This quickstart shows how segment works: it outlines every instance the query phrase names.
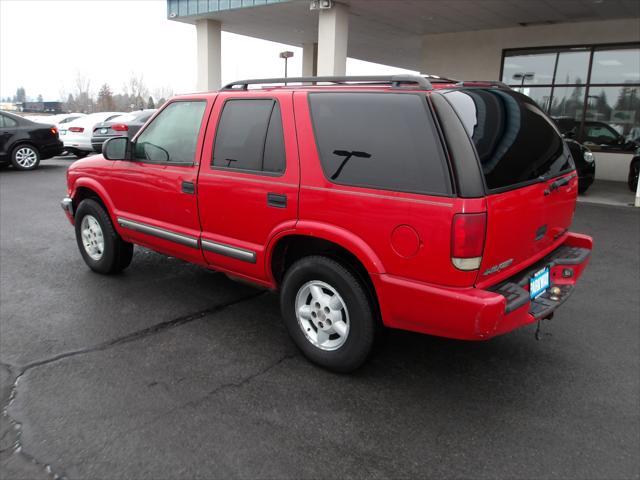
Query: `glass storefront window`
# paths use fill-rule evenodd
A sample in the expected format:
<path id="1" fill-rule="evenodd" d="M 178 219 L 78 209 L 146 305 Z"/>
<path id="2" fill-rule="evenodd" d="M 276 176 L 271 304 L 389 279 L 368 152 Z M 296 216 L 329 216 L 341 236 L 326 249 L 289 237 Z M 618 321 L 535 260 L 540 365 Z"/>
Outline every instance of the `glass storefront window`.
<path id="1" fill-rule="evenodd" d="M 640 45 L 616 47 L 591 46 L 551 49 L 530 50 L 504 54 L 502 81 L 531 98 L 556 121 L 562 133 L 599 150 L 631 152 L 640 145 Z"/>
<path id="2" fill-rule="evenodd" d="M 519 87 L 513 89 L 517 91 L 526 95 L 535 101 L 538 106 L 545 112 L 549 111 L 548 110 L 549 103 L 551 96 L 551 87 L 528 87 L 526 86 L 521 88 Z"/>
<path id="3" fill-rule="evenodd" d="M 585 85 L 575 85 L 577 86 L 559 87 L 555 87 L 553 97 L 550 108 L 548 111 L 551 117 L 556 118 L 561 117 L 574 119 L 580 121 L 582 117 L 584 109 Z"/>
<path id="4" fill-rule="evenodd" d="M 587 106 L 585 130 L 584 134 L 585 140 L 596 144 L 602 147 L 620 149 L 631 148 L 630 142 L 640 142 L 640 87 L 615 86 L 617 87 L 591 87 Z M 614 139 L 613 135 L 617 135 Z"/>
<path id="5" fill-rule="evenodd" d="M 591 83 L 596 84 L 609 84 L 640 83 L 640 48 L 630 48 L 629 49 L 599 50 L 594 51 L 593 64 L 591 78 Z"/>
<path id="6" fill-rule="evenodd" d="M 581 51 L 575 52 L 571 51 L 569 52 L 563 52 L 559 53 L 558 61 L 554 83 L 557 84 L 585 84 L 587 80 L 590 51 Z"/>
<path id="7" fill-rule="evenodd" d="M 556 53 L 543 54 L 523 55 L 506 57 L 504 63 L 502 81 L 507 84 L 519 85 L 542 84 L 548 84 L 552 83 L 556 57 Z"/>

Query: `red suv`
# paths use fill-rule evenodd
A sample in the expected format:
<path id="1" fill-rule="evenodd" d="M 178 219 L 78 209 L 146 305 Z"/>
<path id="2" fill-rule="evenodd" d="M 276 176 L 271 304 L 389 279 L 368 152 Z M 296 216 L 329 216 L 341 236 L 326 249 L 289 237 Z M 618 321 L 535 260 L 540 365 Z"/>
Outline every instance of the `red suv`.
<path id="1" fill-rule="evenodd" d="M 292 338 L 309 359 L 332 370 L 349 371 L 359 366 L 369 353 L 379 325 L 458 339 L 485 340 L 550 316 L 568 297 L 587 264 L 593 244 L 590 237 L 569 232 L 576 203 L 578 180 L 570 153 L 553 121 L 527 97 L 497 83 L 437 81 L 415 76 L 386 77 L 320 77 L 288 79 L 288 85 L 281 79 L 234 82 L 219 91 L 175 97 L 150 119 L 133 140 L 124 137 L 107 140 L 102 155 L 75 162 L 68 170 L 68 195 L 61 203 L 75 229 L 79 250 L 90 269 L 103 274 L 119 272 L 130 264 L 134 243 L 280 292 L 282 315 Z"/>

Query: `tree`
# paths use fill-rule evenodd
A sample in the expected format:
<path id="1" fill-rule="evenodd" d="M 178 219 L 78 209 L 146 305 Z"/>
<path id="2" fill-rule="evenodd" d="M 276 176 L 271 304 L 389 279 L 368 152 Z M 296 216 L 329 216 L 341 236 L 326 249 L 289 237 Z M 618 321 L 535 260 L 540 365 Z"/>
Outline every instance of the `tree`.
<path id="1" fill-rule="evenodd" d="M 70 92 L 65 103 L 64 108 L 67 112 L 74 112 L 76 109 L 75 100 L 72 94 Z"/>
<path id="2" fill-rule="evenodd" d="M 106 82 L 101 87 L 98 94 L 97 103 L 96 107 L 97 111 L 107 112 L 115 110 L 115 105 L 113 95 L 109 86 Z"/>
<path id="3" fill-rule="evenodd" d="M 26 93 L 24 87 L 19 87 L 16 92 L 15 99 L 16 102 L 25 102 L 26 100 Z"/>
<path id="4" fill-rule="evenodd" d="M 42 94 L 38 94 L 37 101 L 38 102 L 42 103 L 43 102 L 43 98 Z"/>
<path id="5" fill-rule="evenodd" d="M 163 97 L 158 100 L 158 104 L 157 104 L 156 108 L 160 108 L 165 102 L 166 104 L 166 99 Z"/>
<path id="6" fill-rule="evenodd" d="M 167 86 L 154 89 L 153 96 L 156 99 L 160 99 L 155 102 L 156 104 L 156 108 L 160 108 L 166 101 L 167 98 L 171 98 L 174 94 L 172 89 Z"/>
<path id="7" fill-rule="evenodd" d="M 143 75 L 131 73 L 130 77 L 127 83 L 124 87 L 124 91 L 128 95 L 134 110 L 145 109 L 145 103 L 144 98 L 148 96 L 149 92 L 144 82 Z"/>
<path id="8" fill-rule="evenodd" d="M 78 111 L 85 113 L 91 113 L 93 110 L 93 100 L 90 94 L 90 80 L 86 76 L 79 72 L 77 72 L 75 82 L 75 93 L 74 97 L 75 101 L 75 106 Z"/>
<path id="9" fill-rule="evenodd" d="M 149 96 L 149 98 L 147 104 L 147 108 L 149 109 L 153 109 L 155 108 L 155 104 L 152 96 Z"/>

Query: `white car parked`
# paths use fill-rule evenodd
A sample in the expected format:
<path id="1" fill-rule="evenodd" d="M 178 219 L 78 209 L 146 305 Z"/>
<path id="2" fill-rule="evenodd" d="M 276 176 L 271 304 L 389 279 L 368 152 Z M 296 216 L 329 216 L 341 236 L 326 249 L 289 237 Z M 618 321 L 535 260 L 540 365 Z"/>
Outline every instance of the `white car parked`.
<path id="1" fill-rule="evenodd" d="M 111 119 L 124 114 L 124 112 L 99 112 L 83 116 L 61 126 L 59 130 L 61 140 L 63 141 L 65 150 L 76 155 L 79 158 L 86 156 L 93 151 L 91 140 L 94 125 L 108 121 Z"/>

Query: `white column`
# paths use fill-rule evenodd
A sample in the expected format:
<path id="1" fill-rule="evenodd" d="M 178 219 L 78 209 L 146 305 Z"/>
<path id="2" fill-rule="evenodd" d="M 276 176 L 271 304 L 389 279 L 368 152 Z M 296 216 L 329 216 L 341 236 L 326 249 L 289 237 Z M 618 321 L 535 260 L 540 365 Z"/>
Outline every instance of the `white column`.
<path id="1" fill-rule="evenodd" d="M 303 43 L 302 60 L 302 76 L 316 76 L 317 72 L 318 44 L 314 42 L 314 43 Z"/>
<path id="2" fill-rule="evenodd" d="M 348 38 L 349 22 L 349 11 L 347 6 L 337 3 L 329 10 L 319 10 L 318 37 L 318 60 L 317 67 L 318 75 L 332 75 L 341 76 L 346 74 L 346 65 Z"/>
<path id="3" fill-rule="evenodd" d="M 196 20 L 197 48 L 197 80 L 196 91 L 207 91 L 216 90 L 221 87 L 221 23 L 210 19 Z"/>

